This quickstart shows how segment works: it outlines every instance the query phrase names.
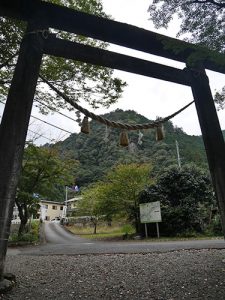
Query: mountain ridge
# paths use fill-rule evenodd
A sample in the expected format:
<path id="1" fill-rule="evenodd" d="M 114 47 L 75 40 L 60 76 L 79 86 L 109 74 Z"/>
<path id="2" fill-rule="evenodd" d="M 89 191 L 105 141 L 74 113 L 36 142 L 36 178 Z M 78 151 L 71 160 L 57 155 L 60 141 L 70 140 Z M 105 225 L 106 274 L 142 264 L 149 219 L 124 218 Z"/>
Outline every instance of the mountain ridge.
<path id="1" fill-rule="evenodd" d="M 94 121 L 90 121 L 91 134 L 76 133 L 72 134 L 65 140 L 56 144 L 62 154 L 70 153 L 71 157 L 79 161 L 80 165 L 77 171 L 77 180 L 80 186 L 84 186 L 101 179 L 113 166 L 119 163 L 129 163 L 133 162 L 142 163 L 152 163 L 156 173 L 164 168 L 177 163 L 177 154 L 176 141 L 178 142 L 179 148 L 179 152 L 181 159 L 181 164 L 189 163 L 193 163 L 202 168 L 208 169 L 205 151 L 201 136 L 187 135 L 181 128 L 174 126 L 170 120 L 164 124 L 165 130 L 165 140 L 158 142 L 155 141 L 155 129 L 141 130 L 143 135 L 142 139 L 142 143 L 138 143 L 139 138 L 139 131 L 129 131 L 128 134 L 130 143 L 128 147 L 123 147 L 119 146 L 119 136 L 121 130 L 107 127 Z M 137 123 L 141 124 L 150 122 L 152 121 L 132 110 L 126 110 L 119 109 L 101 116 L 112 121 L 121 122 L 131 124 Z"/>

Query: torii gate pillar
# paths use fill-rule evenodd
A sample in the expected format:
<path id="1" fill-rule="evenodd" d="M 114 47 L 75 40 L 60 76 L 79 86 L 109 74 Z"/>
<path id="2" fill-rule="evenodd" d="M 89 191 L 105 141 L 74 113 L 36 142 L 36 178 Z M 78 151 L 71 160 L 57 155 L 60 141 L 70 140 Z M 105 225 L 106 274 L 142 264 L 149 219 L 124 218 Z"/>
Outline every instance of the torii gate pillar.
<path id="1" fill-rule="evenodd" d="M 5 107 L 0 128 L 0 186 L 0 291 L 1 289 L 1 283 L 4 289 L 4 282 L 3 278 L 4 274 L 4 266 L 12 215 L 16 192 L 17 185 L 21 168 L 26 137 L 36 86 L 43 53 L 43 38 L 41 33 L 26 34 L 21 44 L 21 45 L 18 59 Z M 37 28 L 35 22 L 28 24 L 28 30 L 33 31 Z"/>
<path id="2" fill-rule="evenodd" d="M 221 222 L 223 230 L 223 234 L 225 235 L 225 147 L 224 140 L 220 126 L 209 83 L 209 80 L 204 69 L 197 69 L 187 68 L 186 70 L 189 76 L 196 107 L 205 147 L 210 171 L 214 187 L 221 216 Z"/>

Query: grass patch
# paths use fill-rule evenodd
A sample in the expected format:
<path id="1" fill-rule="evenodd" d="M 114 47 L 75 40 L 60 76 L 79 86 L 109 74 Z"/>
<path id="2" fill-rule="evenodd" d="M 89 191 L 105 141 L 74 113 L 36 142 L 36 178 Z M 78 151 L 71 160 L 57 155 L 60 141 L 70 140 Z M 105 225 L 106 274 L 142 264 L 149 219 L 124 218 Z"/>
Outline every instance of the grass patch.
<path id="1" fill-rule="evenodd" d="M 68 226 L 67 229 L 73 233 L 84 237 L 84 238 L 100 240 L 111 240 L 116 239 L 121 240 L 125 234 L 134 234 L 135 232 L 134 228 L 130 225 L 126 224 L 122 226 L 98 226 L 97 229 L 97 233 L 93 234 L 94 227 L 79 227 L 75 225 L 73 226 Z"/>
<path id="2" fill-rule="evenodd" d="M 93 235 L 93 227 L 79 227 L 75 225 L 66 227 L 68 230 L 77 235 L 80 235 L 81 237 L 94 240 L 111 241 L 123 240 L 125 235 L 127 235 L 129 240 L 135 241 L 136 240 L 132 239 L 135 235 L 135 231 L 133 227 L 128 224 L 121 226 L 116 225 L 112 226 L 98 226 L 97 229 L 97 233 Z M 143 238 L 142 241 L 145 242 L 168 242 L 177 241 L 200 240 L 223 239 L 223 237 L 221 236 L 212 236 L 201 235 L 197 236 L 194 236 L 190 237 L 184 236 L 170 237 L 150 238 Z M 138 243 L 141 240 L 137 240 Z"/>

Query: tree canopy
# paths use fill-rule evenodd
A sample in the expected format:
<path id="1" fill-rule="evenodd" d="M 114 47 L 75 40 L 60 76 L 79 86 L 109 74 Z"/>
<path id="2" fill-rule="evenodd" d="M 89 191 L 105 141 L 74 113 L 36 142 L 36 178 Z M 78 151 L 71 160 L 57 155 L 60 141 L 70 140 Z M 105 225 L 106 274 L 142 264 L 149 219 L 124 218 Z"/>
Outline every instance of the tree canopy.
<path id="1" fill-rule="evenodd" d="M 140 200 L 142 203 L 147 202 L 161 201 L 162 219 L 162 224 L 160 224 L 161 232 L 166 235 L 186 234 L 190 234 L 194 232 L 201 232 L 205 230 L 205 227 L 209 225 L 212 207 L 216 206 L 211 183 L 208 174 L 194 165 L 185 165 L 180 169 L 174 166 L 164 170 L 164 172 L 157 179 L 155 185 L 152 185 L 140 193 Z"/>
<path id="2" fill-rule="evenodd" d="M 21 223 L 20 233 L 23 231 L 30 214 L 37 212 L 39 199 L 58 200 L 62 200 L 64 196 L 64 187 L 73 183 L 77 164 L 75 160 L 64 158 L 65 159 L 60 158 L 56 149 L 51 148 L 37 147 L 33 145 L 29 145 L 25 150 L 24 155 L 21 175 L 20 176 L 15 200 L 18 207 Z"/>
<path id="3" fill-rule="evenodd" d="M 101 105 L 108 107 L 112 103 L 116 102 L 120 96 L 125 85 L 120 79 L 113 76 L 113 70 L 107 68 L 101 67 L 66 59 L 51 56 L 45 56 L 42 62 L 41 70 L 41 74 L 56 86 L 76 101 L 84 100 L 95 108 Z M 1 44 L 0 55 L 0 65 L 6 63 L 4 67 L 0 68 L 0 96 L 3 101 L 8 92 L 16 62 L 19 46 L 26 29 L 25 23 L 14 20 L 0 17 L 0 40 Z M 54 109 L 63 108 L 73 109 L 65 103 L 65 102 L 52 92 L 45 88 L 41 80 L 38 83 L 35 98 L 39 107 L 43 113 L 50 110 L 45 106 L 47 105 Z M 63 5 L 71 8 L 99 16 L 108 17 L 104 12 L 101 0 L 90 0 L 86 1 L 80 0 L 53 0 L 48 2 Z M 58 37 L 105 49 L 107 47 L 107 43 L 95 40 L 81 36 L 53 30 Z"/>
<path id="4" fill-rule="evenodd" d="M 106 176 L 103 181 L 95 184 L 83 193 L 84 200 L 80 202 L 80 207 L 85 208 L 87 212 L 94 214 L 97 218 L 100 215 L 104 215 L 108 222 L 112 220 L 114 216 L 126 218 L 135 226 L 137 233 L 139 230 L 139 226 L 140 222 L 139 217 L 139 200 L 138 193 L 153 182 L 153 180 L 150 175 L 152 168 L 150 164 L 134 164 L 121 164 L 113 168 Z"/>
<path id="5" fill-rule="evenodd" d="M 181 24 L 178 36 L 183 35 L 192 42 L 204 44 L 206 46 L 210 48 L 221 52 L 225 52 L 224 20 L 225 2 L 218 0 L 217 1 L 211 0 L 163 0 L 153 0 L 149 7 L 150 18 L 157 28 L 163 27 L 167 28 L 174 15 L 177 15 L 181 21 Z"/>
<path id="6" fill-rule="evenodd" d="M 179 37 L 183 37 L 185 40 L 206 46 L 211 49 L 224 53 L 225 51 L 225 37 L 224 33 L 225 29 L 224 17 L 225 9 L 225 2 L 221 0 L 153 0 L 149 7 L 150 20 L 152 20 L 156 28 L 162 27 L 167 28 L 170 22 L 176 14 L 181 22 L 179 31 L 177 35 Z M 214 98 L 216 104 L 218 104 L 218 110 L 224 108 L 225 96 L 225 87 L 223 87 L 221 91 L 216 91 Z"/>

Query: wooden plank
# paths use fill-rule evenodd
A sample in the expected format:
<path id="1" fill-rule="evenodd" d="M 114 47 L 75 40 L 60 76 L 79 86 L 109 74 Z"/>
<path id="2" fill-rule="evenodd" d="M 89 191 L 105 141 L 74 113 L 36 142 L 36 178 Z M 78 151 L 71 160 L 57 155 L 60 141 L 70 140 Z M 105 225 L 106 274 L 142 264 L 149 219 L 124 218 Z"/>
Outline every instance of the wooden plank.
<path id="1" fill-rule="evenodd" d="M 25 0 L 0 0 L 0 15 L 12 17 L 28 21 L 34 12 L 33 6 L 29 8 L 30 4 L 35 4 L 35 10 L 40 10 L 45 17 L 47 22 L 50 27 L 86 36 L 105 41 L 152 54 L 183 62 L 186 62 L 190 55 L 198 51 L 206 53 L 207 51 L 207 57 L 203 62 L 204 68 L 223 73 L 225 73 L 225 57 L 217 52 L 208 50 L 204 47 L 198 47 L 193 44 L 185 42 L 149 31 L 133 26 L 77 11 L 50 3 L 43 2 L 36 0 L 29 0 L 29 2 Z M 172 45 L 180 49 L 179 51 L 175 51 L 168 48 Z M 215 61 L 215 55 L 219 59 L 219 63 Z"/>
<path id="2" fill-rule="evenodd" d="M 52 34 L 51 37 L 46 40 L 44 51 L 46 54 L 64 58 L 71 59 L 111 68 L 155 78 L 172 82 L 185 85 L 190 85 L 186 73 L 182 70 L 167 66 L 136 58 L 93 47 L 69 41 L 56 38 Z"/>
<path id="3" fill-rule="evenodd" d="M 209 84 L 209 81 L 204 69 L 200 70 L 187 69 L 187 73 L 189 74 L 192 89 L 202 133 L 202 135 L 206 151 L 208 162 L 213 184 L 216 192 L 217 196 L 218 205 L 220 210 L 222 226 L 224 235 L 225 235 L 225 167 L 225 148 L 224 139 L 221 130 L 217 114 L 214 103 Z"/>
<path id="4" fill-rule="evenodd" d="M 0 283 L 3 278 L 4 266 L 5 259 L 13 209 L 19 175 L 22 163 L 22 159 L 31 110 L 42 57 L 43 39 L 37 34 L 27 35 L 21 45 L 18 59 L 8 96 L 1 122 L 0 131 L 0 217 Z M 33 24 L 29 24 L 29 30 L 34 29 Z"/>

